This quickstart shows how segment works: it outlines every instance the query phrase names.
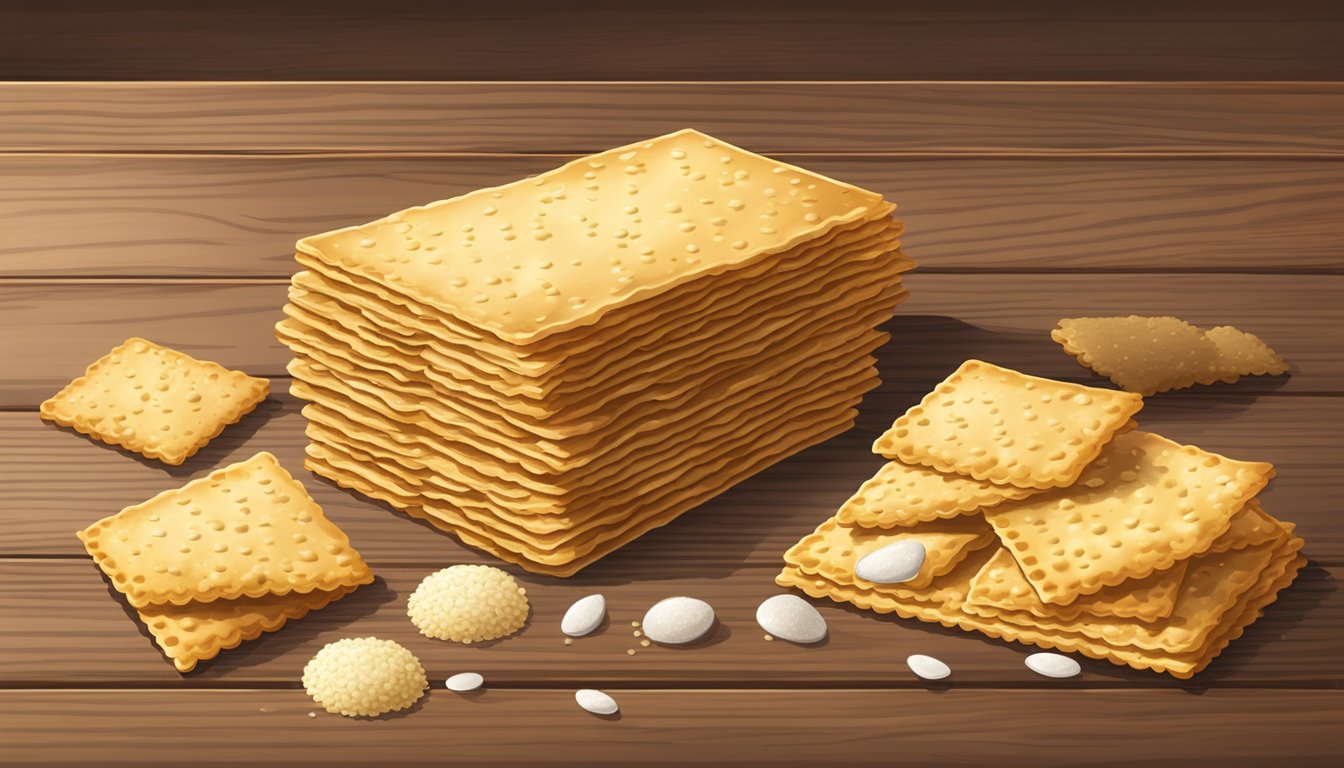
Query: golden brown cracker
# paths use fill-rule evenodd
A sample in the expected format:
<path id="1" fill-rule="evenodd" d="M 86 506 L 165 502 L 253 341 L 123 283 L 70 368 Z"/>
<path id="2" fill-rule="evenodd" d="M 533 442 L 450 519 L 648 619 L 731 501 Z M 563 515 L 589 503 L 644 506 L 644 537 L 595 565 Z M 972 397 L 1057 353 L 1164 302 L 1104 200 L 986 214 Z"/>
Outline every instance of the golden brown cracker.
<path id="1" fill-rule="evenodd" d="M 1152 433 L 1135 431 L 1116 436 L 1099 457 L 1086 468 L 1075 486 L 987 510 L 985 516 L 1014 557 L 1043 601 L 1061 605 L 1125 580 L 1140 578 L 1208 548 L 1228 527 L 1234 514 L 1264 487 L 1275 471 L 1269 463 L 1236 461 L 1192 446 L 1184 446 Z"/>
<path id="2" fill-rule="evenodd" d="M 1205 335 L 1217 347 L 1218 355 L 1216 369 L 1211 376 L 1201 380 L 1201 384 L 1211 384 L 1217 381 L 1232 383 L 1244 375 L 1280 375 L 1289 371 L 1286 362 L 1257 336 L 1230 326 L 1219 326 L 1206 331 Z"/>
<path id="3" fill-rule="evenodd" d="M 110 516 L 77 533 L 89 553 L 134 607 L 197 602 L 334 589 L 371 582 L 374 577 L 344 532 L 326 518 L 321 508 L 271 454 L 263 452 Z"/>
<path id="4" fill-rule="evenodd" d="M 192 456 L 229 425 L 238 421 L 267 396 L 270 382 L 137 338 L 131 338 L 89 366 L 85 373 L 40 405 L 40 416 L 105 442 L 175 466 Z"/>
<path id="5" fill-rule="evenodd" d="M 817 237 L 840 224 L 889 215 L 892 207 L 876 194 L 742 150 L 692 130 L 683 131 L 591 155 L 535 177 L 397 213 L 371 223 L 305 238 L 297 244 L 298 251 L 360 275 L 517 345 L 525 345 L 570 328 L 591 323 L 617 307 L 670 290 L 701 275 L 733 269 Z M 443 280 L 445 258 L 452 253 L 455 279 Z"/>
<path id="6" fill-rule="evenodd" d="M 942 596 L 935 599 L 899 597 L 834 582 L 788 565 L 775 579 L 780 585 L 795 587 L 814 597 L 826 597 L 841 602 L 849 602 L 861 608 L 983 633 L 992 637 L 1068 652 L 1076 652 L 1116 664 L 1169 673 L 1178 678 L 1188 679 L 1201 670 L 1245 630 L 1294 578 L 1306 561 L 1298 555 L 1303 540 L 1287 535 L 1286 529 L 1283 538 L 1275 544 L 1265 545 L 1273 551 L 1269 564 L 1258 575 L 1254 584 L 1243 592 L 1233 606 L 1223 612 L 1216 625 L 1206 630 L 1204 645 L 1193 652 L 1178 653 L 1127 646 L 1118 648 L 1086 636 L 1041 630 L 964 613 L 955 597 L 968 587 L 973 575 L 962 569 L 939 580 Z"/>
<path id="7" fill-rule="evenodd" d="M 836 512 L 836 518 L 841 524 L 869 528 L 905 528 L 925 522 L 972 513 L 1006 501 L 1023 499 L 1042 490 L 997 484 L 961 475 L 941 473 L 925 467 L 890 460 Z"/>
<path id="8" fill-rule="evenodd" d="M 204 602 L 191 602 L 180 606 L 169 604 L 154 605 L 138 608 L 137 613 L 164 654 L 172 661 L 179 672 L 189 672 L 200 662 L 215 658 L 221 651 L 234 648 L 263 634 L 280 630 L 288 621 L 300 619 L 312 611 L 319 610 L 354 591 L 358 586 L 350 585 L 327 591 L 317 590 L 304 594 L 296 593 Z"/>
<path id="9" fill-rule="evenodd" d="M 977 360 L 968 360 L 891 426 L 874 444 L 874 452 L 905 463 L 924 465 L 941 472 L 967 475 L 976 479 L 1028 488 L 1044 489 L 1069 486 L 1111 438 L 1143 405 L 1138 395 L 1039 378 Z"/>
<path id="10" fill-rule="evenodd" d="M 1213 374 L 1218 368 L 1219 349 L 1201 329 L 1175 317 L 1086 317 L 1061 319 L 1050 336 L 1082 365 L 1107 378 L 1125 390 L 1146 395 L 1193 386 Z"/>

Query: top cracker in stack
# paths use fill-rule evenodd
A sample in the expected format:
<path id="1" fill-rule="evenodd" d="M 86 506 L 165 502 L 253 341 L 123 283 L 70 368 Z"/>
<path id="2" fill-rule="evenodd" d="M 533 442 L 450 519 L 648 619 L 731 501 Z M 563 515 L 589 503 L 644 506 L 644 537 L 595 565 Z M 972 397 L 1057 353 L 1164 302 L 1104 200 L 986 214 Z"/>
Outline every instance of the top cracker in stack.
<path id="1" fill-rule="evenodd" d="M 479 548 L 535 571 L 566 576 L 795 451 L 850 428 L 861 396 L 878 384 L 872 353 L 888 337 L 875 329 L 906 295 L 899 276 L 914 265 L 899 252 L 900 227 L 882 196 L 780 163 L 687 130 L 583 158 L 532 178 L 393 214 L 376 222 L 303 239 L 280 337 L 292 350 L 293 392 L 308 401 L 308 467 L 336 482 L 392 504 Z"/>
<path id="2" fill-rule="evenodd" d="M 892 460 L 834 515 L 785 554 L 786 566 L 776 582 L 873 610 L 888 612 L 1187 678 L 1201 670 L 1253 621 L 1304 564 L 1292 527 L 1264 513 L 1255 498 L 1274 473 L 1270 464 L 1234 460 L 1133 428 L 1131 418 L 1142 406 L 1141 396 L 1032 377 L 977 361 L 968 361 L 876 441 L 874 451 Z M 864 579 L 863 561 L 890 546 L 918 542 L 926 554 L 917 574 L 903 581 L 878 583 Z"/>

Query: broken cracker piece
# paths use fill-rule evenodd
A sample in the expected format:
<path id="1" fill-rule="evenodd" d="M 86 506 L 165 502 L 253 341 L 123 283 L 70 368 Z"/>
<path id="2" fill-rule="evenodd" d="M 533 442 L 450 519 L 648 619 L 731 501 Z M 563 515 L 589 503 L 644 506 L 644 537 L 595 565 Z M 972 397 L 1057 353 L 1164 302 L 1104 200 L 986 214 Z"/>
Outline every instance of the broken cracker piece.
<path id="1" fill-rule="evenodd" d="M 222 469 L 104 519 L 77 533 L 90 555 L 134 607 L 195 602 L 324 591 L 372 582 L 372 573 L 343 531 L 326 518 L 321 508 L 270 453 L 262 452 L 247 460 Z"/>
<path id="2" fill-rule="evenodd" d="M 1222 381 L 1230 384 L 1245 375 L 1278 375 L 1287 372 L 1287 364 L 1258 337 L 1230 326 L 1220 326 L 1207 331 L 1175 317 L 1068 317 L 1059 321 L 1050 336 L 1081 364 L 1126 390 L 1147 395 Z"/>
<path id="3" fill-rule="evenodd" d="M 1125 390 L 1146 395 L 1193 386 L 1217 371 L 1218 347 L 1198 327 L 1174 317 L 1151 317 L 1129 316 L 1067 318 L 1060 320 L 1050 336 L 1082 365 L 1107 378 Z"/>
<path id="4" fill-rule="evenodd" d="M 85 373 L 39 406 L 42 417 L 97 439 L 172 465 L 180 465 L 228 426 L 253 410 L 269 393 L 269 382 L 138 338 L 131 338 L 89 366 Z"/>
<path id="5" fill-rule="evenodd" d="M 1083 470 L 1144 405 L 1138 395 L 1035 377 L 978 360 L 968 360 L 892 425 L 874 444 L 873 452 L 905 463 L 925 465 L 941 472 L 969 475 L 975 479 L 1026 488 L 1045 489 L 1070 486 Z"/>
<path id="6" fill-rule="evenodd" d="M 1198 383 L 1211 384 L 1216 382 L 1233 383 L 1243 375 L 1282 375 L 1288 371 L 1287 363 L 1271 348 L 1258 337 L 1231 326 L 1219 326 L 1206 331 L 1206 337 L 1218 347 L 1218 362 L 1213 376 Z"/>

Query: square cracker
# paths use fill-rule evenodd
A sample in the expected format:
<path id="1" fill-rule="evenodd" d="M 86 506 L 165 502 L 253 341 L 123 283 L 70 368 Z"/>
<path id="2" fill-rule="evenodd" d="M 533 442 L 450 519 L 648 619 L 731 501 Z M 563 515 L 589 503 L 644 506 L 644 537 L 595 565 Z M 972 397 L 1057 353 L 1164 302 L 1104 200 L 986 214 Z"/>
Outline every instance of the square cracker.
<path id="1" fill-rule="evenodd" d="M 1018 500 L 1043 491 L 1036 489 L 997 484 L 961 475 L 940 473 L 925 467 L 892 461 L 886 464 L 855 493 L 836 513 L 836 518 L 841 524 L 869 528 L 905 528 L 925 522 L 968 514 L 1011 500 Z"/>
<path id="2" fill-rule="evenodd" d="M 167 604 L 148 606 L 137 609 L 140 620 L 146 626 L 164 654 L 171 660 L 179 672 L 189 672 L 199 663 L 266 633 L 277 631 L 289 621 L 299 619 L 312 611 L 320 610 L 354 591 L 358 586 L 350 585 L 331 590 L 228 600 L 217 600 L 205 603 L 191 602 L 181 606 Z"/>
<path id="3" fill-rule="evenodd" d="M 955 518 L 924 523 L 914 527 L 888 530 L 856 528 L 839 524 L 835 518 L 827 519 L 811 534 L 802 539 L 784 554 L 785 562 L 798 567 L 805 572 L 820 574 L 865 586 L 875 586 L 870 582 L 859 578 L 855 572 L 857 562 L 870 553 L 897 542 L 908 540 L 918 540 L 925 548 L 925 559 L 915 578 L 897 585 L 880 585 L 885 588 L 904 589 L 918 589 L 926 586 L 934 579 L 952 570 L 972 553 L 995 541 L 992 531 L 980 516 L 961 516 Z"/>
<path id="4" fill-rule="evenodd" d="M 1275 471 L 1268 463 L 1236 461 L 1192 446 L 1183 446 L 1150 432 L 1134 431 L 1116 436 L 1097 459 L 1086 468 L 1075 486 L 987 510 L 985 515 L 1043 601 L 1061 605 L 1128 579 L 1138 579 L 1206 549 L 1229 527 L 1232 517 L 1269 482 Z"/>
<path id="5" fill-rule="evenodd" d="M 976 479 L 1027 488 L 1046 489 L 1071 485 L 1087 464 L 1099 454 L 1103 446 L 1142 408 L 1142 399 L 1138 395 L 1039 378 L 977 360 L 968 360 L 892 425 L 874 444 L 875 453 L 910 464 L 924 465 L 941 472 L 968 475 Z"/>
<path id="6" fill-rule="evenodd" d="M 965 605 L 966 611 L 991 618 L 1011 614 L 1063 621 L 1085 620 L 1089 617 L 1109 617 L 1132 618 L 1152 622 L 1169 616 L 1174 608 L 1191 559 L 1180 560 L 1173 566 L 1140 579 L 1130 579 L 1079 598 L 1065 606 L 1042 602 L 1008 550 L 1000 549 L 975 578 Z M 1282 526 L 1263 512 L 1253 498 L 1234 518 L 1228 529 L 1202 554 L 1219 553 L 1273 541 L 1282 535 Z"/>
<path id="7" fill-rule="evenodd" d="M 344 532 L 326 518 L 320 507 L 270 453 L 262 452 L 247 460 L 219 470 L 104 519 L 77 533 L 89 553 L 135 608 L 166 603 L 175 604 L 308 592 L 371 583 L 373 575 Z"/>
<path id="8" fill-rule="evenodd" d="M 1174 317 L 1086 317 L 1061 319 L 1050 336 L 1082 365 L 1107 378 L 1125 390 L 1148 395 L 1192 386 L 1208 378 L 1218 370 L 1219 349 L 1200 328 Z"/>
<path id="9" fill-rule="evenodd" d="M 375 222 L 303 238 L 296 245 L 298 252 L 349 271 L 512 344 L 527 345 L 570 328 L 592 324 L 615 308 L 646 300 L 703 275 L 733 270 L 822 236 L 838 226 L 888 217 L 894 207 L 875 193 L 746 151 L 693 130 L 681 131 L 587 156 L 527 179 L 394 213 Z"/>
<path id="10" fill-rule="evenodd" d="M 238 421 L 267 396 L 270 382 L 137 338 L 131 338 L 89 366 L 85 373 L 40 405 L 40 416 L 103 441 L 172 465 L 180 465 L 228 426 Z"/>
<path id="11" fill-rule="evenodd" d="M 1280 375 L 1289 371 L 1286 362 L 1271 348 L 1258 337 L 1231 326 L 1218 326 L 1207 331 L 1205 335 L 1218 349 L 1217 365 L 1213 375 L 1198 382 L 1202 384 L 1211 384 L 1217 381 L 1232 383 L 1244 375 Z"/>

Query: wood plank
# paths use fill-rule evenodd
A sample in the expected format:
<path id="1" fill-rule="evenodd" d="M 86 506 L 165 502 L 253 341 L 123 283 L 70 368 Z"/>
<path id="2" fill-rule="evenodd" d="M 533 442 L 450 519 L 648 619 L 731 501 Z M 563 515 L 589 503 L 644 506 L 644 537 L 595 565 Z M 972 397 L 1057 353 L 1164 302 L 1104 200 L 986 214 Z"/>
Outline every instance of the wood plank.
<path id="1" fill-rule="evenodd" d="M 568 580 L 520 575 L 533 609 L 529 625 L 517 636 L 470 647 L 422 637 L 405 615 L 406 599 L 424 576 L 451 561 L 413 568 L 373 566 L 380 580 L 317 613 L 221 656 L 184 677 L 176 672 L 90 560 L 0 560 L 0 603 L 13 630 L 0 635 L 0 687 L 59 685 L 88 686 L 134 682 L 164 686 L 283 684 L 296 682 L 304 663 L 324 645 L 343 637 L 372 635 L 396 640 L 415 652 L 435 681 L 469 668 L 500 684 L 590 686 L 638 682 L 693 687 L 763 686 L 922 687 L 903 662 L 912 653 L 934 654 L 955 669 L 955 685 L 1031 685 L 1041 681 L 1021 663 L 1033 647 L 1005 643 L 973 633 L 868 613 L 824 600 L 815 601 L 829 624 L 829 638 L 815 648 L 767 640 L 754 619 L 756 606 L 767 597 L 786 591 L 773 583 L 777 567 L 722 568 L 686 560 L 666 562 L 656 555 L 596 566 Z M 1096 687 L 1137 685 L 1146 688 L 1297 685 L 1344 688 L 1344 598 L 1337 586 L 1344 569 L 1312 565 L 1220 659 L 1190 682 L 1079 657 L 1086 673 L 1069 684 Z M 688 648 L 643 647 L 630 626 L 654 603 L 673 594 L 700 597 L 715 607 L 719 623 L 708 638 Z M 606 595 L 609 624 L 597 633 L 565 646 L 558 622 L 572 601 L 592 592 Z"/>
<path id="2" fill-rule="evenodd" d="M 330 517 L 345 529 L 366 557 L 378 564 L 493 561 L 400 513 L 337 488 L 303 470 L 304 425 L 298 402 L 282 394 L 229 430 L 181 468 L 172 468 L 98 443 L 41 421 L 33 412 L 0 413 L 0 529 L 6 531 L 0 556 L 80 556 L 83 552 L 72 532 L 132 503 L 268 449 L 300 476 Z M 885 386 L 866 399 L 858 428 L 772 468 L 640 540 L 615 557 L 614 570 L 631 567 L 645 558 L 693 567 L 778 564 L 780 554 L 831 513 L 882 464 L 868 449 L 876 435 L 923 394 L 927 384 L 889 378 Z M 1344 528 L 1337 513 L 1340 487 L 1337 459 L 1344 454 L 1344 398 L 1260 397 L 1235 394 L 1193 394 L 1151 398 L 1141 416 L 1144 426 L 1176 439 L 1238 458 L 1273 462 L 1279 474 L 1261 499 L 1272 513 L 1298 523 L 1298 532 L 1309 540 L 1308 553 L 1319 562 L 1344 566 Z"/>
<path id="3" fill-rule="evenodd" d="M 596 718 L 576 708 L 570 690 L 491 690 L 467 697 L 436 689 L 413 710 L 372 720 L 308 714 L 314 707 L 301 691 L 249 690 L 224 691 L 82 690 L 0 692 L 0 737 L 15 762 L 73 762 L 103 765 L 180 765 L 185 755 L 208 755 L 211 761 L 231 764 L 439 766 L 446 758 L 472 766 L 599 765 L 683 766 L 704 764 L 813 767 L 820 765 L 890 766 L 894 760 L 918 766 L 1016 765 L 1029 760 L 1032 766 L 1143 766 L 1182 768 L 1216 758 L 1218 766 L 1256 768 L 1266 765 L 1327 765 L 1344 750 L 1338 719 L 1344 710 L 1344 691 L 1213 691 L 1194 696 L 1181 691 L 958 690 L 923 691 L 809 690 L 613 690 L 622 709 L 619 719 Z"/>
<path id="4" fill-rule="evenodd" d="M 958 83 L 909 82 L 918 76 L 907 72 L 883 82 L 343 83 L 0 83 L 0 151 L 123 152 L 590 152 L 691 126 L 762 152 L 975 153 L 1314 153 L 1338 156 L 1344 149 L 1344 86 L 1339 83 L 986 83 L 984 74 Z M 883 79 L 865 54 L 863 80 Z M 640 80 L 634 71 L 615 70 L 616 80 Z M 1149 28 L 1127 48 L 1154 34 Z M 696 78 L 692 68 L 676 79 Z M 1140 60 L 1130 47 L 1125 60 Z"/>
<path id="5" fill-rule="evenodd" d="M 799 161 L 811 169 L 879 191 L 901 205 L 897 215 L 907 224 L 906 248 L 929 270 L 1000 269 L 1023 270 L 1344 270 L 1344 223 L 1334 202 L 1344 196 L 1344 163 L 1278 159 L 1209 160 L 1117 158 L 925 159 L 810 156 Z M 287 276 L 294 270 L 293 245 L 298 237 L 376 218 L 392 211 L 538 173 L 562 162 L 553 157 L 432 158 L 108 157 L 0 157 L 0 276 Z"/>
<path id="6" fill-rule="evenodd" d="M 1004 274 L 914 274 L 907 277 L 912 295 L 888 326 L 898 341 L 885 348 L 895 381 L 936 382 L 967 357 L 983 357 L 1039 375 L 1070 378 L 1089 377 L 1047 334 L 1061 316 L 1121 314 L 1174 314 L 1200 325 L 1233 324 L 1264 337 L 1292 366 L 1288 377 L 1249 377 L 1223 392 L 1344 392 L 1344 356 L 1339 355 L 1344 322 L 1344 276 Z M 272 334 L 287 292 L 284 283 L 212 282 L 83 284 L 60 282 L 0 283 L 0 326 L 10 330 L 0 338 L 0 359 L 24 362 L 0 382 L 0 407 L 33 407 L 85 369 L 86 365 L 129 336 L 144 335 L 175 348 L 262 376 L 282 376 L 289 355 Z"/>
<path id="7" fill-rule="evenodd" d="M 397 2 L 377 9 L 344 0 L 320 4 L 239 2 L 190 14 L 174 3 L 158 0 L 112 11 L 97 2 L 65 1 L 16 8 L 7 17 L 0 69 L 14 79 L 481 79 L 485 80 L 632 79 L 1344 79 L 1344 67 L 1335 44 L 1344 33 L 1344 18 L 1331 3 L 1291 0 L 1269 6 L 1247 2 L 1222 3 L 1213 17 L 1202 7 L 1148 2 L 1082 7 L 1059 0 L 1024 0 L 1010 9 L 994 3 L 963 3 L 954 8 L 929 0 L 841 9 L 789 0 L 775 0 L 768 9 L 692 0 L 669 6 L 592 2 L 562 7 L 530 0 L 515 1 L 508 9 L 489 5 L 437 7 Z"/>

